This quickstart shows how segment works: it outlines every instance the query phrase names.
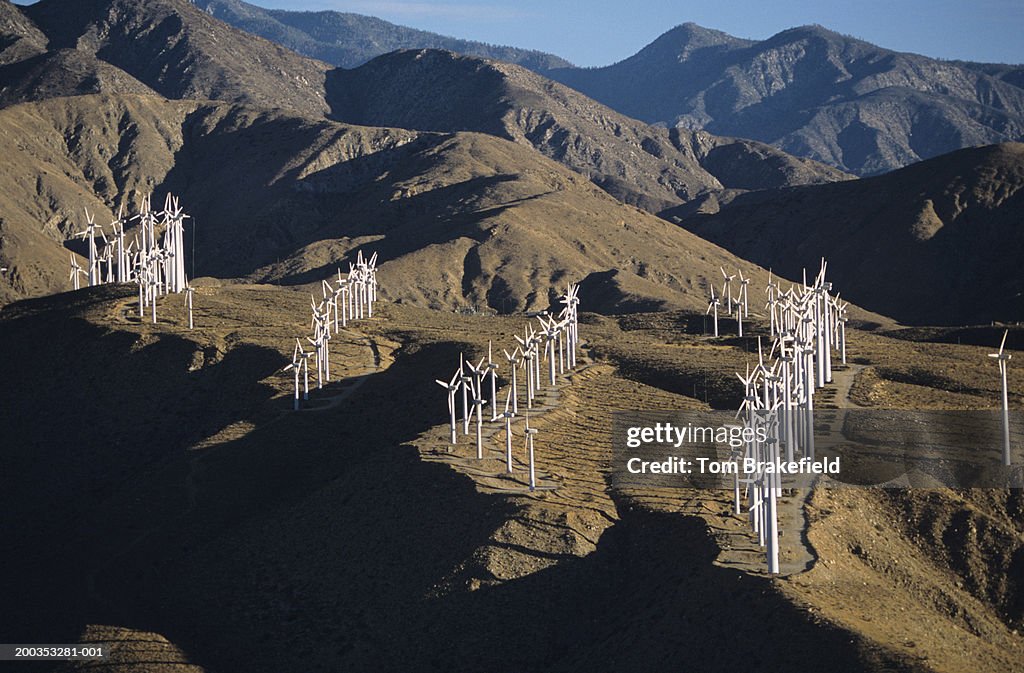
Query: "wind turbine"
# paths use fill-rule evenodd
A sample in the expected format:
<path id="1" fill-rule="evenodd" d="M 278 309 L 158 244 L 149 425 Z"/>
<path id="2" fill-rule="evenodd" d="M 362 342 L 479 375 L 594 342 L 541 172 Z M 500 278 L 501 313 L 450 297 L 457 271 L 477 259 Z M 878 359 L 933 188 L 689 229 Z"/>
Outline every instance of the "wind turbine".
<path id="1" fill-rule="evenodd" d="M 461 386 L 460 379 L 461 370 L 457 370 L 449 382 L 445 382 L 441 380 L 434 380 L 448 391 L 448 405 L 450 416 L 450 444 L 457 444 L 456 419 L 456 408 L 455 396 Z"/>
<path id="2" fill-rule="evenodd" d="M 100 284 L 101 280 L 98 273 L 98 257 L 95 237 L 97 228 L 106 243 L 106 238 L 101 227 L 96 226 L 93 215 L 85 208 L 87 224 L 85 229 L 76 235 L 88 240 L 88 278 L 90 287 Z"/>
<path id="3" fill-rule="evenodd" d="M 79 265 L 73 253 L 70 254 L 71 266 L 70 279 L 73 284 L 73 289 L 77 291 L 80 289 L 80 284 L 79 275 L 85 275 L 85 271 Z"/>
<path id="4" fill-rule="evenodd" d="M 710 284 L 711 297 L 706 314 L 707 315 L 713 313 L 713 325 L 714 337 L 719 337 L 718 320 L 718 308 L 720 304 L 720 300 L 715 296 L 714 285 Z"/>
<path id="5" fill-rule="evenodd" d="M 535 357 L 535 351 L 533 338 L 531 333 L 532 329 L 528 324 L 523 338 L 514 335 L 515 340 L 520 344 L 519 348 L 522 355 L 521 365 L 526 371 L 527 378 L 526 382 L 527 388 L 527 408 L 532 408 L 535 388 L 535 371 L 533 361 Z"/>
<path id="6" fill-rule="evenodd" d="M 304 379 L 303 388 L 303 399 L 308 401 L 309 393 L 309 359 L 312 357 L 313 353 L 304 351 L 300 340 L 296 337 L 296 348 L 302 361 L 303 375 Z"/>
<path id="7" fill-rule="evenodd" d="M 535 462 L 534 443 L 534 436 L 537 432 L 537 430 L 529 426 L 529 415 L 527 411 L 525 422 L 525 428 L 524 432 L 526 440 L 528 453 L 529 473 L 529 489 L 532 493 L 536 488 Z"/>
<path id="8" fill-rule="evenodd" d="M 1008 407 L 1008 394 L 1007 377 L 1008 363 L 1011 358 L 1011 354 L 1005 352 L 1005 344 L 1009 330 L 1005 330 L 998 353 L 987 355 L 997 360 L 1000 373 L 1002 388 L 1002 415 L 1003 447 L 1002 458 L 1004 466 L 1011 466 L 1011 458 Z"/>
<path id="9" fill-rule="evenodd" d="M 465 373 L 466 362 L 464 360 L 463 355 L 460 351 L 460 362 L 458 371 L 460 378 L 462 395 L 463 429 L 463 434 L 469 435 L 469 430 L 470 414 L 468 398 L 468 388 L 473 379 Z"/>
<path id="10" fill-rule="evenodd" d="M 186 282 L 185 289 L 189 328 L 191 331 L 194 327 L 193 318 L 193 298 L 194 288 Z"/>
<path id="11" fill-rule="evenodd" d="M 485 378 L 489 375 L 490 379 L 490 403 L 492 411 L 492 421 L 497 420 L 498 416 L 496 412 L 496 372 L 498 368 L 498 364 L 492 361 L 492 343 L 489 339 L 488 346 L 488 351 Z"/>
<path id="12" fill-rule="evenodd" d="M 553 387 L 556 383 L 555 360 L 555 344 L 556 332 L 554 327 L 555 323 L 553 318 L 547 323 L 542 315 L 537 317 L 541 324 L 542 328 L 540 332 L 545 341 L 545 356 L 548 360 L 549 368 L 549 385 Z"/>
<path id="13" fill-rule="evenodd" d="M 515 413 L 509 410 L 513 395 L 511 388 L 507 396 L 504 412 L 500 415 L 505 421 L 506 445 L 506 462 L 508 475 L 513 473 L 512 446 L 512 439 L 511 420 L 515 417 Z"/>
<path id="14" fill-rule="evenodd" d="M 743 317 L 749 317 L 748 308 L 748 286 L 751 278 L 744 278 L 741 270 L 738 270 L 738 272 L 740 283 L 740 290 L 743 313 Z"/>
<path id="15" fill-rule="evenodd" d="M 477 457 L 478 461 L 483 459 L 482 434 L 482 411 L 485 401 L 482 396 L 482 382 L 478 377 L 474 377 L 470 383 L 473 397 L 472 402 L 476 416 L 476 437 Z"/>
<path id="16" fill-rule="evenodd" d="M 293 358 L 290 364 L 284 367 L 282 371 L 292 370 L 294 381 L 294 395 L 293 410 L 298 411 L 300 407 L 299 394 L 299 378 L 302 367 L 303 359 L 300 354 L 302 350 L 300 345 L 297 340 L 295 349 L 293 351 Z"/>
<path id="17" fill-rule="evenodd" d="M 502 349 L 509 364 L 510 372 L 510 382 L 512 406 L 512 410 L 514 414 L 518 414 L 518 408 L 517 375 L 516 370 L 521 361 L 519 348 L 516 346 L 511 354 L 506 350 Z"/>
<path id="18" fill-rule="evenodd" d="M 839 304 L 838 309 L 839 340 L 841 353 L 841 362 L 844 366 L 847 364 L 846 343 L 846 333 L 845 335 L 846 324 L 848 320 L 846 313 L 848 303 L 843 303 Z"/>
<path id="19" fill-rule="evenodd" d="M 726 305 L 730 316 L 732 313 L 733 303 L 731 291 L 731 283 L 735 276 L 736 275 L 730 275 L 725 272 L 724 267 L 719 267 L 724 278 L 723 290 L 722 294 L 726 296 Z"/>

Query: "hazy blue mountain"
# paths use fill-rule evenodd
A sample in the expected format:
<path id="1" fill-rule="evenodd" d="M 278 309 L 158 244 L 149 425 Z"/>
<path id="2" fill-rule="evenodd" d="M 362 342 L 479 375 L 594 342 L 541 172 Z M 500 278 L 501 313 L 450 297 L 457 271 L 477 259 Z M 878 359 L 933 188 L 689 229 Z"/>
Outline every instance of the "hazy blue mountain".
<path id="1" fill-rule="evenodd" d="M 763 41 L 744 40 L 687 22 L 667 32 L 632 57 L 606 67 L 592 69 L 560 68 L 545 74 L 629 116 L 652 123 L 706 130 L 712 133 L 760 140 L 799 156 L 812 158 L 862 176 L 879 173 L 965 147 L 1024 139 L 1024 71 L 1020 67 L 942 61 L 918 55 L 892 51 L 814 25 L 790 29 Z"/>
<path id="2" fill-rule="evenodd" d="M 459 39 L 397 25 L 371 16 L 333 11 L 303 11 L 269 10 L 238 0 L 192 0 L 194 4 L 221 20 L 241 29 L 279 43 L 298 53 L 347 68 L 356 67 L 379 55 L 400 49 L 415 48 L 433 48 L 510 62 L 538 71 L 571 66 L 567 60 L 548 53 Z"/>

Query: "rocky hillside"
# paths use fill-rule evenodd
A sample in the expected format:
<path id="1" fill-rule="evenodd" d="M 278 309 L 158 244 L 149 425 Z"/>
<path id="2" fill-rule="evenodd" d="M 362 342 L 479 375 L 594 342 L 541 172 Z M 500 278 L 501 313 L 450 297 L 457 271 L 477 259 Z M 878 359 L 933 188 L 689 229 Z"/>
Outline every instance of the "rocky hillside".
<path id="1" fill-rule="evenodd" d="M 686 23 L 666 33 L 632 57 L 608 67 L 592 69 L 565 68 L 546 74 L 629 116 L 649 122 L 759 140 L 796 155 L 816 159 L 857 175 L 872 175 L 961 148 L 1024 138 L 1024 92 L 1019 68 L 948 62 L 885 49 L 813 25 L 790 29 L 763 41 L 744 40 Z"/>
<path id="2" fill-rule="evenodd" d="M 851 182 L 805 187 L 740 196 L 716 214 L 703 214 L 681 219 L 683 226 L 745 258 L 793 277 L 801 274 L 801 267 L 815 268 L 821 255 L 829 259 L 829 275 L 847 299 L 908 322 L 940 324 L 987 323 L 992 320 L 1013 321 L 1024 320 L 1024 281 L 1019 268 L 1024 255 L 1024 229 L 1020 218 L 1024 208 L 1024 144 L 1015 143 L 959 151 L 881 176 Z"/>
<path id="3" fill-rule="evenodd" d="M 281 44 L 298 53 L 346 68 L 357 67 L 377 56 L 400 49 L 444 49 L 464 54 L 515 63 L 540 72 L 559 67 L 572 67 L 568 61 L 552 54 L 536 51 L 459 39 L 393 24 L 371 16 L 337 11 L 293 11 L 278 9 L 267 9 L 239 0 L 193 0 L 195 4 L 213 16 L 238 28 Z"/>
<path id="4" fill-rule="evenodd" d="M 45 0 L 22 11 L 2 0 L 12 38 L 0 104 L 92 93 L 158 93 L 170 98 L 242 102 L 265 108 L 287 108 L 312 119 L 326 115 L 349 123 L 448 132 L 469 129 L 525 143 L 590 179 L 617 198 L 655 213 L 722 190 L 749 190 L 844 179 L 848 176 L 818 163 L 792 157 L 765 144 L 648 127 L 519 66 L 432 50 L 401 52 L 383 56 L 355 70 L 334 69 L 233 28 L 184 0 L 89 0 L 66 12 L 56 0 Z"/>
<path id="5" fill-rule="evenodd" d="M 94 58 L 104 62 L 100 68 L 115 67 L 164 96 L 170 98 L 213 99 L 292 109 L 308 114 L 324 114 L 323 84 L 328 65 L 302 57 L 272 42 L 247 34 L 213 18 L 186 0 L 85 0 L 69 3 L 58 0 L 42 0 L 22 10 L 48 39 L 50 50 L 71 49 L 78 51 L 77 59 Z M 92 91 L 111 91 L 97 86 Z M 82 93 L 73 89 L 67 94 Z"/>
<path id="6" fill-rule="evenodd" d="M 334 273 L 342 259 L 361 248 L 381 253 L 381 291 L 386 298 L 440 308 L 475 306 L 505 311 L 548 307 L 553 292 L 570 280 L 585 281 L 593 311 L 672 307 L 702 309 L 706 303 L 708 278 L 717 282 L 720 264 L 762 277 L 764 272 L 671 223 L 617 201 L 584 178 L 523 145 L 477 133 L 437 134 L 396 129 L 356 127 L 237 105 L 165 100 L 159 97 L 93 95 L 12 106 L 0 112 L 0 129 L 19 129 L 19 134 L 0 132 L 0 153 L 13 159 L 0 166 L 0 210 L 4 215 L 0 257 L 11 269 L 0 285 L 8 298 L 69 289 L 67 248 L 82 253 L 82 241 L 68 238 L 82 226 L 84 206 L 96 212 L 101 223 L 110 221 L 112 209 L 123 203 L 134 209 L 141 194 L 155 189 L 157 202 L 171 189 L 193 218 L 186 226 L 188 249 L 195 238 L 195 276 L 243 277 L 288 283 L 314 282 Z"/>
<path id="7" fill-rule="evenodd" d="M 627 117 L 580 94 L 518 66 L 432 50 L 401 51 L 378 58 L 357 69 L 332 71 L 328 79 L 328 94 L 333 116 L 348 122 L 446 132 L 468 130 L 484 132 L 530 146 L 589 178 L 617 198 L 655 213 L 705 194 L 730 189 L 754 189 L 846 179 L 850 177 L 816 162 L 798 159 L 761 143 L 713 137 L 709 134 L 656 128 Z"/>

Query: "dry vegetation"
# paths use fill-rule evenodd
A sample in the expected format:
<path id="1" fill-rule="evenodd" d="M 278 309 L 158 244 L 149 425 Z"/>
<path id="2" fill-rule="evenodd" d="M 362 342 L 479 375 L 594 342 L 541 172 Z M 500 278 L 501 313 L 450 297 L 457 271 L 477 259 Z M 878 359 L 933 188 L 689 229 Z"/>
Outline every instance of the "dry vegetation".
<path id="1" fill-rule="evenodd" d="M 303 289 L 207 282 L 196 292 L 198 330 L 185 331 L 179 298 L 165 300 L 158 326 L 137 320 L 130 292 L 111 287 L 14 304 L 0 313 L 0 342 L 13 363 L 3 395 L 3 437 L 15 437 L 2 489 L 9 565 L 6 631 L 29 640 L 106 639 L 132 641 L 116 670 L 171 671 L 184 662 L 214 670 L 408 670 L 412 660 L 417 670 L 666 670 L 686 659 L 708 671 L 756 664 L 765 669 L 848 670 L 1013 671 L 1022 652 L 1020 571 L 1024 515 L 1018 492 L 815 490 L 803 514 L 801 492 L 785 499 L 784 578 L 769 579 L 742 522 L 728 514 L 730 493 L 612 489 L 608 473 L 610 412 L 616 409 L 730 407 L 741 393 L 732 372 L 756 358 L 754 339 L 706 339 L 698 314 L 584 315 L 580 328 L 586 345 L 584 365 L 543 398 L 535 416 L 541 490 L 526 490 L 520 439 L 515 477 L 503 476 L 503 429 L 488 430 L 488 456 L 480 463 L 468 441 L 448 450 L 443 394 L 432 380 L 455 368 L 459 351 L 479 358 L 488 338 L 507 346 L 524 318 L 474 316 L 382 303 L 376 316 L 331 341 L 340 380 L 315 393 L 307 411 L 290 413 L 291 378 L 278 371 L 289 359 L 293 337 L 307 331 L 308 294 Z M 908 405 L 957 402 L 969 408 L 993 399 L 996 380 L 982 347 L 907 341 L 858 330 L 850 336 L 857 380 L 849 395 Z M 912 385 L 891 381 L 903 362 L 935 377 Z M 44 359 L 33 351 L 55 329 L 60 335 Z M 934 382 L 965 386 L 955 394 L 928 386 Z M 1024 386 L 1016 375 L 1011 379 L 1016 407 Z M 806 537 L 796 534 L 807 516 Z"/>

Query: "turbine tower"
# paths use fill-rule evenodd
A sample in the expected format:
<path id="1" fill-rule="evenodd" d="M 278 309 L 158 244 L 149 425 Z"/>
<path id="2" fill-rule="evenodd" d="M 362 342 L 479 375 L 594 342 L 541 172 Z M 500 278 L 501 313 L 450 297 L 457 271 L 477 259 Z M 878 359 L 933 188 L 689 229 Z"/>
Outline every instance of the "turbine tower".
<path id="1" fill-rule="evenodd" d="M 1002 413 L 1002 426 L 1003 442 L 1002 461 L 1004 466 L 1011 466 L 1011 459 L 1008 406 L 1008 392 L 1007 375 L 1008 363 L 1011 358 L 1011 354 L 1005 352 L 1005 344 L 1009 330 L 1005 330 L 998 352 L 988 356 L 996 359 L 998 363 L 1002 387 L 1001 391 Z"/>

